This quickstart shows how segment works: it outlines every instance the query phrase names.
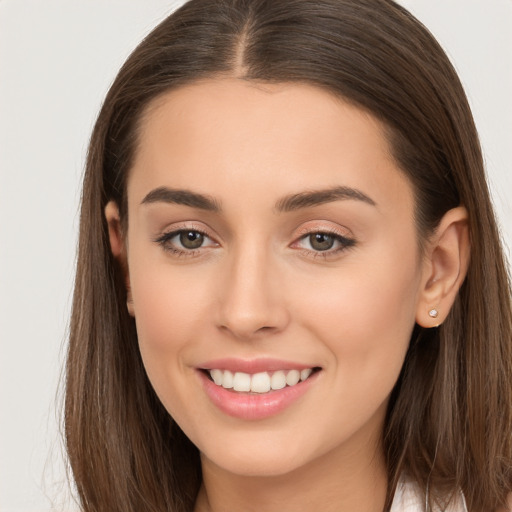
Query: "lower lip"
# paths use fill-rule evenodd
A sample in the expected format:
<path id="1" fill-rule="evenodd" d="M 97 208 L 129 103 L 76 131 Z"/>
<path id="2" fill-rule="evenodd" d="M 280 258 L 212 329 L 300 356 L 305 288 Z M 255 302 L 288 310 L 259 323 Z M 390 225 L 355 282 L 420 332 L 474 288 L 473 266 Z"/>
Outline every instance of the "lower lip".
<path id="1" fill-rule="evenodd" d="M 253 393 L 242 393 L 229 390 L 217 385 L 208 378 L 203 371 L 198 371 L 201 379 L 204 390 L 212 402 L 224 413 L 230 416 L 245 420 L 261 420 L 278 414 L 290 406 L 299 399 L 307 392 L 318 376 L 319 372 L 313 373 L 308 379 L 293 386 L 288 386 L 280 390 L 276 390 L 261 394 Z"/>

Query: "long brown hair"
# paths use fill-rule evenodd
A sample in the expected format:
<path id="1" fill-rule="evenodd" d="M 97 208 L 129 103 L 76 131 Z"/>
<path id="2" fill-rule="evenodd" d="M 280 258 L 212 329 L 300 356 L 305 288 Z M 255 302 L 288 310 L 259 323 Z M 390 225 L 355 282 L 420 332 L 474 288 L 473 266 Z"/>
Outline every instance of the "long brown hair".
<path id="1" fill-rule="evenodd" d="M 415 328 L 403 369 L 391 396 L 383 436 L 389 480 L 386 510 L 390 505 L 400 474 L 408 474 L 428 496 L 432 506 L 448 495 L 445 491 L 463 490 L 470 512 L 488 512 L 503 504 L 507 493 L 512 490 L 512 326 L 509 281 L 487 187 L 478 137 L 464 91 L 449 60 L 430 33 L 406 10 L 389 0 L 192 0 L 162 22 L 135 50 L 120 71 L 105 100 L 91 138 L 83 187 L 78 258 L 67 366 L 65 431 L 70 463 L 83 511 L 92 512 L 191 511 L 201 480 L 198 453 L 160 403 L 146 376 L 139 352 L 135 326 L 126 309 L 126 292 L 120 267 L 111 254 L 103 209 L 109 200 L 117 201 L 123 222 L 127 223 L 126 184 L 137 143 L 141 117 L 152 100 L 170 89 L 207 77 L 235 76 L 245 80 L 308 83 L 331 91 L 375 116 L 383 123 L 397 164 L 409 178 L 415 190 L 418 240 L 425 240 L 448 210 L 462 204 L 468 209 L 472 251 L 469 272 L 445 324 L 435 329 Z"/>

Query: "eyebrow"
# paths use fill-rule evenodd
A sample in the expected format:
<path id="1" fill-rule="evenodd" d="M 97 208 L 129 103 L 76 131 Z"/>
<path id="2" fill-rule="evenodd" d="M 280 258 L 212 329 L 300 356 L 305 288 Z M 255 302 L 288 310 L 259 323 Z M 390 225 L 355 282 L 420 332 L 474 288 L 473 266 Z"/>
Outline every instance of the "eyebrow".
<path id="1" fill-rule="evenodd" d="M 357 200 L 363 202 L 372 206 L 376 206 L 375 201 L 359 190 L 353 188 L 341 186 L 315 191 L 306 191 L 288 196 L 278 201 L 275 208 L 280 212 L 289 212 L 304 208 L 316 206 L 340 200 Z"/>
<path id="2" fill-rule="evenodd" d="M 181 189 L 173 189 L 166 187 L 158 187 L 147 194 L 142 201 L 141 204 L 150 204 L 160 202 L 183 205 L 212 212 L 219 212 L 221 209 L 220 204 L 213 198 L 209 196 Z"/>
<path id="3" fill-rule="evenodd" d="M 363 202 L 372 206 L 376 206 L 375 201 L 359 190 L 353 188 L 342 186 L 338 186 L 330 188 L 319 190 L 301 192 L 287 196 L 281 199 L 276 203 L 275 207 L 278 212 L 290 212 L 305 208 L 312 207 L 340 200 L 357 200 Z M 214 198 L 210 196 L 182 189 L 174 189 L 166 187 L 158 187 L 147 194 L 140 204 L 150 204 L 160 202 L 182 205 L 217 213 L 221 211 L 220 203 Z"/>

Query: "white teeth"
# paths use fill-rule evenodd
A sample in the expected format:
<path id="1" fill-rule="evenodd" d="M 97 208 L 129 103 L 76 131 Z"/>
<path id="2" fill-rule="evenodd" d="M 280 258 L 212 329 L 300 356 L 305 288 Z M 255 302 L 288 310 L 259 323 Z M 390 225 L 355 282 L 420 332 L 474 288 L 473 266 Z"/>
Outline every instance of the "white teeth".
<path id="1" fill-rule="evenodd" d="M 271 380 L 269 374 L 266 372 L 262 372 L 252 375 L 251 382 L 251 391 L 258 393 L 265 393 L 271 390 Z"/>
<path id="2" fill-rule="evenodd" d="M 309 369 L 303 369 L 300 373 L 300 377 L 301 381 L 303 381 L 307 379 L 311 374 L 312 373 L 312 369 L 308 368 Z"/>
<path id="3" fill-rule="evenodd" d="M 211 377 L 216 385 L 239 392 L 267 393 L 271 390 L 280 390 L 287 386 L 293 386 L 307 379 L 311 374 L 313 370 L 309 368 L 300 371 L 295 369 L 289 370 L 281 370 L 273 372 L 271 376 L 268 372 L 262 372 L 254 374 L 250 374 L 242 372 L 237 372 L 234 374 L 228 370 L 213 369 L 209 371 Z"/>
<path id="4" fill-rule="evenodd" d="M 230 371 L 226 370 L 223 374 L 222 387 L 226 388 L 227 389 L 233 388 L 233 375 Z"/>
<path id="5" fill-rule="evenodd" d="M 284 371 L 275 371 L 271 378 L 271 388 L 274 390 L 278 390 L 284 388 L 286 385 L 286 377 Z"/>
<path id="6" fill-rule="evenodd" d="M 290 386 L 292 386 L 296 384 L 300 381 L 300 372 L 297 370 L 290 370 L 286 376 L 286 384 Z"/>
<path id="7" fill-rule="evenodd" d="M 233 390 L 241 392 L 246 392 L 250 391 L 251 387 L 251 376 L 248 374 L 240 372 L 236 372 L 233 379 Z"/>
<path id="8" fill-rule="evenodd" d="M 216 385 L 221 386 L 223 382 L 223 374 L 222 370 L 216 369 L 215 369 L 210 372 L 212 378 Z"/>

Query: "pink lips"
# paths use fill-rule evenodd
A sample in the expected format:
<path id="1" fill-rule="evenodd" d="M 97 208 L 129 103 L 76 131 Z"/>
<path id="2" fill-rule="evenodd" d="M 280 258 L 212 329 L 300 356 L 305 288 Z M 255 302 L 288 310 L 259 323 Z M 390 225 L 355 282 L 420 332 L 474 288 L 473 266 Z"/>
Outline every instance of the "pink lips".
<path id="1" fill-rule="evenodd" d="M 295 369 L 299 370 L 311 368 L 311 365 L 303 365 L 292 362 L 272 359 L 260 359 L 249 361 L 237 359 L 221 359 L 207 362 L 201 365 L 198 372 L 203 388 L 210 399 L 221 411 L 230 416 L 245 420 L 261 420 L 279 414 L 305 394 L 317 378 L 319 373 L 314 373 L 306 380 L 295 385 L 261 394 L 236 392 L 219 386 L 212 382 L 203 370 L 216 369 L 228 370 L 234 373 L 238 371 L 253 374 L 266 371 L 268 372 Z"/>
<path id="2" fill-rule="evenodd" d="M 267 371 L 269 372 L 281 370 L 290 370 L 295 369 L 300 370 L 310 368 L 312 368 L 312 366 L 289 361 L 266 358 L 247 360 L 230 358 L 212 360 L 204 363 L 199 367 L 202 369 L 217 369 L 228 370 L 234 373 L 238 371 L 252 374 Z"/>

